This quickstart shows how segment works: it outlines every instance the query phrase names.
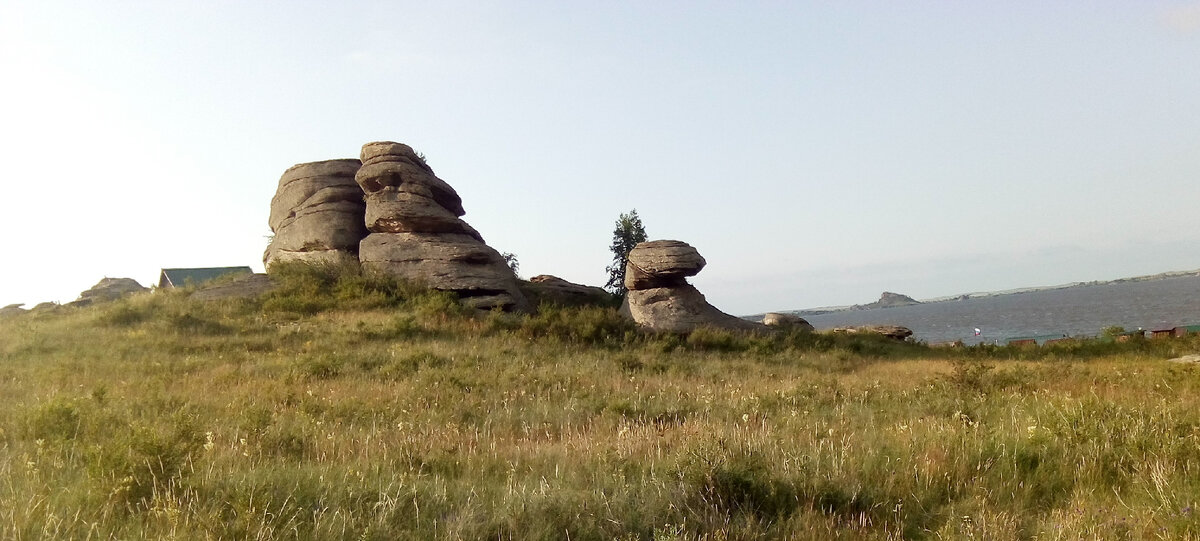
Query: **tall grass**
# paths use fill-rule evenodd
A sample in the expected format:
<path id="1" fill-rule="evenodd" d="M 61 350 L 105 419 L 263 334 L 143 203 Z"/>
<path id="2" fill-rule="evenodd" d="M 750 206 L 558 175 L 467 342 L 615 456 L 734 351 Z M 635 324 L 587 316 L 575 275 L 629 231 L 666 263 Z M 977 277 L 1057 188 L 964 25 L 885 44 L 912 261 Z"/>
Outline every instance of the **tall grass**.
<path id="1" fill-rule="evenodd" d="M 551 309 L 534 316 L 466 312 L 450 297 L 347 268 L 280 270 L 278 290 L 258 299 L 194 303 L 185 292 L 161 292 L 52 315 L 26 315 L 0 321 L 0 536 L 15 539 L 838 539 L 1200 539 L 1200 370 L 1161 359 L 1199 344 L 1104 346 L 1095 350 L 979 348 L 947 351 L 871 338 L 795 332 L 757 335 L 705 330 L 686 336 L 640 334 L 610 308 Z"/>

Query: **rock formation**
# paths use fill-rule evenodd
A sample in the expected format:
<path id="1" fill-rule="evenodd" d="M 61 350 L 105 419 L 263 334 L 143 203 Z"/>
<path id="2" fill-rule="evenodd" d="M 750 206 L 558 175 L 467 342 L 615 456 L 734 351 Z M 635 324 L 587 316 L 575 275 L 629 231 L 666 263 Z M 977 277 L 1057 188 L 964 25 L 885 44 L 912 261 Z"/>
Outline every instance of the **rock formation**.
<path id="1" fill-rule="evenodd" d="M 562 306 L 612 306 L 614 297 L 602 288 L 572 283 L 564 279 L 549 275 L 533 276 L 528 282 L 519 283 L 521 290 L 534 307 L 546 304 Z"/>
<path id="2" fill-rule="evenodd" d="M 832 332 L 849 334 L 862 333 L 878 334 L 888 338 L 903 341 L 912 336 L 913 331 L 905 327 L 890 325 L 867 325 L 869 326 L 849 327 L 841 327 L 833 329 Z"/>
<path id="3" fill-rule="evenodd" d="M 358 258 L 365 267 L 375 268 L 397 277 L 424 284 L 432 288 L 456 292 L 465 304 L 482 309 L 527 310 L 528 303 L 518 287 L 517 278 L 499 253 L 484 243 L 481 235 L 458 217 L 465 214 L 461 199 L 451 186 L 435 175 L 430 167 L 407 145 L 391 142 L 374 142 L 362 146 L 361 165 L 354 178 L 366 196 L 365 223 L 369 233 L 359 244 Z"/>
<path id="4" fill-rule="evenodd" d="M 855 305 L 851 309 L 864 310 L 922 304 L 922 303 L 906 295 L 886 291 L 881 294 L 879 301 L 862 305 Z"/>
<path id="5" fill-rule="evenodd" d="M 91 288 L 80 293 L 79 298 L 67 305 L 79 307 L 86 306 L 99 302 L 112 301 L 131 294 L 150 291 L 135 280 L 130 278 L 111 278 L 105 277 Z"/>
<path id="6" fill-rule="evenodd" d="M 202 286 L 191 295 L 192 300 L 212 300 L 234 298 L 254 298 L 262 295 L 272 290 L 275 286 L 268 274 L 245 274 L 229 281 L 220 281 L 213 285 Z"/>
<path id="7" fill-rule="evenodd" d="M 15 304 L 11 304 L 0 308 L 0 317 L 5 317 L 21 315 L 29 311 L 21 307 L 25 304 L 23 303 L 19 303 Z"/>
<path id="8" fill-rule="evenodd" d="M 762 324 L 774 327 L 791 329 L 792 328 L 811 331 L 815 329 L 808 321 L 803 318 L 793 314 L 783 313 L 766 313 L 762 319 Z"/>
<path id="9" fill-rule="evenodd" d="M 687 283 L 686 277 L 696 275 L 706 263 L 695 248 L 681 241 L 659 240 L 640 243 L 629 253 L 625 277 L 625 285 L 628 291 L 626 301 L 628 313 L 639 326 L 652 331 L 688 332 L 700 327 L 712 327 L 742 330 L 761 330 L 767 327 L 722 312 L 709 304 L 697 289 Z"/>
<path id="10" fill-rule="evenodd" d="M 365 237 L 363 191 L 355 181 L 355 174 L 361 165 L 358 159 L 340 159 L 299 164 L 287 169 L 280 178 L 276 194 L 272 200 L 269 221 L 274 237 L 264 254 L 264 263 L 268 269 L 272 263 L 279 261 L 331 262 L 356 261 L 360 241 Z"/>

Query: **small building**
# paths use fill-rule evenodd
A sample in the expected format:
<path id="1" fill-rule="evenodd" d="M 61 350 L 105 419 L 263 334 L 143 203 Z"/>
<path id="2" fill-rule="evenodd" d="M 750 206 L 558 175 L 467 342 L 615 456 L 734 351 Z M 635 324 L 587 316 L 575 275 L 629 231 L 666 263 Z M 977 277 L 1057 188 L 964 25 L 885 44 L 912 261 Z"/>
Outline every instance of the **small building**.
<path id="1" fill-rule="evenodd" d="M 1187 326 L 1177 326 L 1172 329 L 1173 335 L 1176 337 L 1183 337 L 1189 334 L 1200 333 L 1200 325 L 1189 325 Z"/>
<path id="2" fill-rule="evenodd" d="M 238 267 L 191 268 L 183 268 L 161 269 L 160 277 L 158 285 L 159 289 L 183 287 L 189 285 L 198 285 L 219 278 L 230 276 L 253 274 L 252 269 L 248 266 L 240 266 Z"/>
<path id="3" fill-rule="evenodd" d="M 1165 329 L 1153 330 L 1149 331 L 1149 337 L 1153 339 L 1171 338 L 1175 336 L 1174 328 L 1169 329 Z"/>
<path id="4" fill-rule="evenodd" d="M 1008 340 L 1006 345 L 1024 347 L 1033 347 L 1051 340 L 1066 338 L 1066 334 L 1050 334 L 1048 335 L 1044 335 L 1020 337 L 1016 337 Z"/>
<path id="5" fill-rule="evenodd" d="M 1007 345 L 1011 346 L 1022 347 L 1036 347 L 1038 344 L 1036 339 L 1032 338 L 1018 338 L 1007 341 Z"/>

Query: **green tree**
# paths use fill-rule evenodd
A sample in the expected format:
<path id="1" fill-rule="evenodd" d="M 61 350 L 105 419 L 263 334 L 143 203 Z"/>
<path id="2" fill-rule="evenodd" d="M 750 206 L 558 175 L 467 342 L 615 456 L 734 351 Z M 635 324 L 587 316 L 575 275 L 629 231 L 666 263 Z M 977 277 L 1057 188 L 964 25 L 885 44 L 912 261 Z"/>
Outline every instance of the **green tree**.
<path id="1" fill-rule="evenodd" d="M 606 269 L 609 275 L 609 279 L 605 287 L 614 294 L 623 296 L 626 292 L 624 281 L 627 261 L 629 252 L 639 243 L 647 240 L 646 232 L 641 220 L 635 208 L 627 214 L 623 213 L 615 223 L 612 242 L 610 248 L 614 257 L 613 261 Z"/>

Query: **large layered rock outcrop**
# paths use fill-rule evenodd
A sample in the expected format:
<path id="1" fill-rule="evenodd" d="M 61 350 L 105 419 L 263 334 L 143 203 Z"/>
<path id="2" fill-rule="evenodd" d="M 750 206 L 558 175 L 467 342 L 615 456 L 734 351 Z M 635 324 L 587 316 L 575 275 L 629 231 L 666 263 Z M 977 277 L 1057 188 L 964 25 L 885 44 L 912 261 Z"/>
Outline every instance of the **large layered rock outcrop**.
<path id="1" fill-rule="evenodd" d="M 360 242 L 368 233 L 364 224 L 365 207 L 362 190 L 354 179 L 361 163 L 358 159 L 339 159 L 299 164 L 287 169 L 280 178 L 276 194 L 271 203 L 269 224 L 275 236 L 264 254 L 264 263 L 267 268 L 279 261 L 330 262 L 356 261 Z"/>
<path id="2" fill-rule="evenodd" d="M 527 310 L 528 303 L 518 287 L 518 280 L 500 253 L 485 244 L 480 234 L 459 217 L 465 214 L 460 197 L 450 185 L 435 175 L 430 167 L 407 145 L 391 142 L 374 142 L 362 146 L 361 166 L 354 177 L 366 196 L 365 223 L 369 234 L 360 242 L 358 256 L 364 267 L 374 268 L 395 276 L 424 284 L 432 288 L 456 292 L 465 304 L 482 309 Z"/>
<path id="3" fill-rule="evenodd" d="M 722 312 L 708 303 L 702 294 L 686 281 L 686 277 L 695 275 L 707 264 L 695 248 L 681 241 L 669 240 L 658 240 L 640 243 L 629 253 L 625 277 L 625 285 L 628 291 L 624 309 L 638 325 L 648 330 L 670 332 L 689 332 L 700 327 L 711 327 L 740 330 L 763 330 L 764 326 Z"/>

